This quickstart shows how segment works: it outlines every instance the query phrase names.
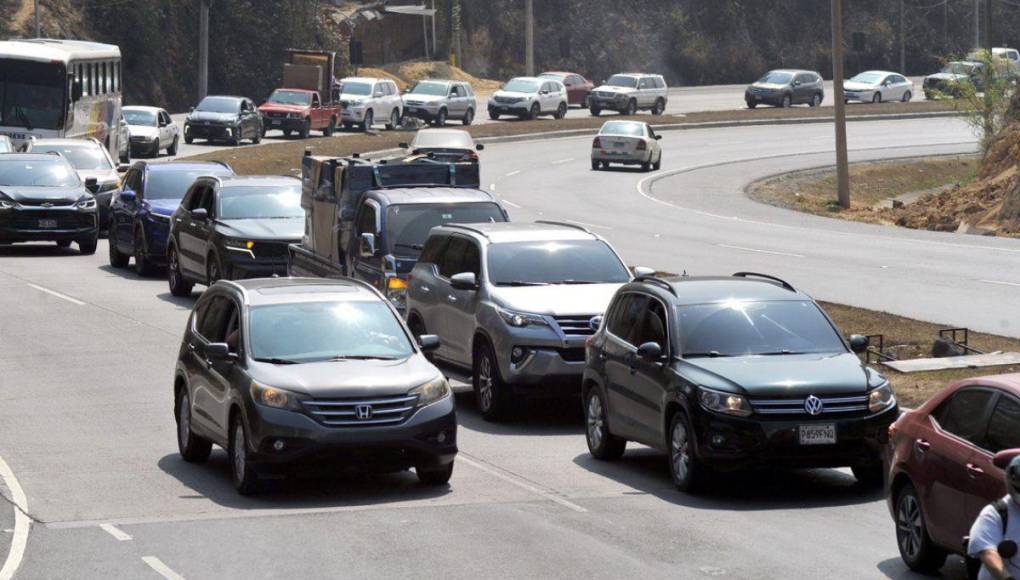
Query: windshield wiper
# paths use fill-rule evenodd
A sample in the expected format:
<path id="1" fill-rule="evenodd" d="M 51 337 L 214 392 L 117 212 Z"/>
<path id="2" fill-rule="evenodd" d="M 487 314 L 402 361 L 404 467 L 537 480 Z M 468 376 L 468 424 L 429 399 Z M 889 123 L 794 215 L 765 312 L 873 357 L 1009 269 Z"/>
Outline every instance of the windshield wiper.
<path id="1" fill-rule="evenodd" d="M 16 117 L 23 122 L 26 128 L 30 131 L 34 130 L 31 122 L 20 105 L 16 105 L 13 107 L 13 111 Z"/>
<path id="2" fill-rule="evenodd" d="M 788 349 L 781 349 L 781 350 L 765 352 L 753 353 L 758 356 L 775 356 L 786 355 L 809 354 L 801 351 L 795 351 Z"/>
<path id="3" fill-rule="evenodd" d="M 557 282 L 555 284 L 572 285 L 602 284 L 603 282 L 587 280 L 582 280 L 568 279 Z"/>
<path id="4" fill-rule="evenodd" d="M 683 353 L 683 358 L 702 357 L 709 357 L 713 358 L 722 357 L 729 357 L 733 355 L 725 354 L 721 353 L 718 351 L 712 350 L 714 351 L 703 352 Z"/>
<path id="5" fill-rule="evenodd" d="M 363 355 L 338 355 L 327 360 L 331 361 L 354 360 L 397 360 L 399 357 L 389 356 Z"/>
<path id="6" fill-rule="evenodd" d="M 512 286 L 516 287 L 531 286 L 546 286 L 550 284 L 543 282 L 535 282 L 515 280 L 516 281 L 511 281 L 499 282 L 494 285 L 499 286 Z"/>
<path id="7" fill-rule="evenodd" d="M 397 247 L 401 247 L 408 248 L 413 250 L 422 251 L 424 248 L 424 246 L 420 244 L 395 243 L 394 246 Z"/>
<path id="8" fill-rule="evenodd" d="M 262 362 L 279 365 L 285 365 L 302 364 L 302 361 L 272 357 L 268 357 L 266 358 L 253 358 L 257 362 Z"/>

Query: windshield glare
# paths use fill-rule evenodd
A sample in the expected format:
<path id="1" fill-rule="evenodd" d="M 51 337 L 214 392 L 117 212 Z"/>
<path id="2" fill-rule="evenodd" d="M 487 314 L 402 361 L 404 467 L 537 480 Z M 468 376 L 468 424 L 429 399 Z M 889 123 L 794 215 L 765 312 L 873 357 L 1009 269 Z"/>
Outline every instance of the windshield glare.
<path id="1" fill-rule="evenodd" d="M 681 352 L 686 356 L 746 356 L 768 354 L 825 353 L 837 354 L 846 352 L 845 346 L 833 327 L 815 304 L 808 301 L 766 301 L 762 302 L 733 300 L 725 303 L 682 306 L 678 309 L 679 327 L 681 331 Z"/>
<path id="2" fill-rule="evenodd" d="M 205 168 L 182 170 L 163 168 L 159 170 L 147 172 L 144 195 L 145 199 L 156 199 L 181 200 L 189 188 L 199 176 L 228 176 L 233 174 L 229 169 L 217 164 Z"/>
<path id="3" fill-rule="evenodd" d="M 157 126 L 157 116 L 155 112 L 138 110 L 133 110 L 123 109 L 123 116 L 127 125 L 146 126 Z"/>
<path id="4" fill-rule="evenodd" d="M 443 204 L 407 204 L 390 206 L 387 215 L 387 225 L 392 252 L 399 255 L 417 255 L 421 250 L 432 228 L 449 223 L 471 223 L 504 222 L 505 218 L 499 206 L 494 203 L 468 203 L 451 205 Z"/>
<path id="5" fill-rule="evenodd" d="M 413 348 L 406 334 L 387 304 L 380 301 L 365 302 L 352 301 L 348 302 L 304 302 L 253 307 L 250 314 L 250 340 L 252 357 L 256 359 L 280 359 L 302 363 L 324 361 L 339 357 L 366 357 L 390 359 L 406 358 L 413 354 Z"/>
<path id="6" fill-rule="evenodd" d="M 356 82 L 346 82 L 342 84 L 341 91 L 343 95 L 367 96 L 372 94 L 372 86 L 370 83 Z"/>
<path id="7" fill-rule="evenodd" d="M 30 130 L 39 129 L 61 129 L 64 123 L 65 69 L 63 64 L 42 63 L 0 58 L 0 125 L 15 127 L 24 127 Z"/>
<path id="8" fill-rule="evenodd" d="M 637 78 L 620 75 L 614 75 L 608 79 L 605 84 L 609 86 L 614 86 L 632 88 L 636 88 L 637 84 Z"/>
<path id="9" fill-rule="evenodd" d="M 970 65 L 960 62 L 951 62 L 942 71 L 943 73 L 947 73 L 959 75 L 969 75 L 973 71 L 974 67 Z"/>
<path id="10" fill-rule="evenodd" d="M 23 187 L 72 187 L 80 185 L 80 181 L 76 173 L 67 161 L 56 157 L 51 160 L 0 160 L 0 186 Z"/>
<path id="11" fill-rule="evenodd" d="M 297 91 L 277 90 L 271 94 L 267 102 L 277 104 L 289 105 L 306 106 L 311 104 L 311 94 Z"/>
<path id="12" fill-rule="evenodd" d="M 221 219 L 259 219 L 304 217 L 304 211 L 300 204 L 301 188 L 300 182 L 289 186 L 241 186 L 227 187 L 221 190 L 218 201 L 219 205 L 217 216 Z"/>
<path id="13" fill-rule="evenodd" d="M 577 282 L 602 283 L 624 283 L 630 281 L 630 273 L 609 246 L 600 240 L 568 240 L 506 243 L 494 244 L 489 247 L 487 261 L 490 281 L 497 286 L 519 283 L 530 284 L 549 284 Z"/>
<path id="14" fill-rule="evenodd" d="M 759 83 L 768 84 L 774 84 L 783 85 L 788 84 L 791 80 L 793 75 L 789 73 L 783 72 L 770 71 L 758 80 Z"/>
<path id="15" fill-rule="evenodd" d="M 600 131 L 600 134 L 605 135 L 636 136 L 641 137 L 645 136 L 645 129 L 643 124 L 634 122 L 628 122 L 612 121 L 605 124 Z"/>
<path id="16" fill-rule="evenodd" d="M 3 135 L 0 139 L 0 153 L 9 153 L 14 151 L 13 142 L 8 138 Z"/>
<path id="17" fill-rule="evenodd" d="M 418 132 L 411 146 L 412 150 L 427 148 L 458 149 L 468 149 L 473 150 L 475 146 L 469 133 L 461 131 L 437 132 L 427 130 Z"/>
<path id="18" fill-rule="evenodd" d="M 883 75 L 875 73 L 860 73 L 850 79 L 850 82 L 855 82 L 865 84 L 877 84 L 883 79 Z"/>
<path id="19" fill-rule="evenodd" d="M 205 97 L 196 108 L 196 111 L 218 113 L 237 113 L 240 109 L 240 100 L 228 97 Z"/>
<path id="20" fill-rule="evenodd" d="M 114 168 L 111 161 L 99 147 L 87 145 L 80 146 L 35 144 L 32 148 L 33 153 L 47 153 L 56 152 L 66 158 L 75 169 L 81 171 L 109 170 Z"/>
<path id="21" fill-rule="evenodd" d="M 540 83 L 536 81 L 532 80 L 513 79 L 506 84 L 503 88 L 503 90 L 509 92 L 532 93 L 537 92 Z"/>
<path id="22" fill-rule="evenodd" d="M 415 94 L 431 96 L 446 96 L 448 93 L 448 88 L 445 83 L 431 82 L 419 82 L 410 92 L 410 94 Z"/>

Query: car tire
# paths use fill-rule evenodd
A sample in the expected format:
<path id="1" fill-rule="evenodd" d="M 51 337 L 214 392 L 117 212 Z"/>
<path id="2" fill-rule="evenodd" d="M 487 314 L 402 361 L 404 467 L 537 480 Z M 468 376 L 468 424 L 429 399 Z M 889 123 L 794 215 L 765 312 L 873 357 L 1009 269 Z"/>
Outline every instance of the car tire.
<path id="1" fill-rule="evenodd" d="M 69 240 L 60 240 L 56 242 L 56 244 L 58 248 L 69 248 L 72 242 Z"/>
<path id="2" fill-rule="evenodd" d="M 117 248 L 114 230 L 115 224 L 111 222 L 110 227 L 110 233 L 108 237 L 108 246 L 109 262 L 112 267 L 120 269 L 127 267 L 129 263 L 130 257 L 128 254 L 121 253 Z"/>
<path id="3" fill-rule="evenodd" d="M 337 120 L 335 116 L 333 116 L 327 125 L 323 130 L 323 136 L 328 137 L 332 136 L 336 130 Z"/>
<path id="4" fill-rule="evenodd" d="M 374 122 L 374 113 L 372 109 L 367 109 L 364 120 L 360 125 L 360 127 L 363 132 L 367 132 L 371 129 Z"/>
<path id="5" fill-rule="evenodd" d="M 421 483 L 430 486 L 439 486 L 448 484 L 453 472 L 454 464 L 452 461 L 450 464 L 436 469 L 428 469 L 416 468 L 416 473 Z"/>
<path id="6" fill-rule="evenodd" d="M 757 101 L 753 100 L 747 100 L 746 103 L 748 109 L 755 109 L 757 106 Z"/>
<path id="7" fill-rule="evenodd" d="M 698 460 L 695 451 L 696 446 L 693 440 L 693 432 L 685 411 L 676 411 L 670 421 L 670 427 L 667 437 L 668 458 L 671 476 L 677 489 L 684 492 L 696 492 L 702 485 L 704 478 L 704 468 Z"/>
<path id="8" fill-rule="evenodd" d="M 236 491 L 242 496 L 254 495 L 258 490 L 258 474 L 251 461 L 251 454 L 247 443 L 248 439 L 244 422 L 239 413 L 235 417 L 231 425 L 229 452 L 232 478 Z"/>
<path id="9" fill-rule="evenodd" d="M 871 102 L 874 104 L 879 104 L 882 102 L 882 98 L 881 93 L 876 91 L 873 95 L 872 98 Z"/>
<path id="10" fill-rule="evenodd" d="M 191 428 L 191 416 L 190 397 L 186 388 L 183 388 L 176 410 L 177 432 L 177 437 L 179 452 L 183 460 L 190 463 L 203 463 L 209 458 L 212 448 L 211 442 L 194 434 Z"/>
<path id="11" fill-rule="evenodd" d="M 255 131 L 251 139 L 251 143 L 256 145 L 260 144 L 265 132 L 264 128 L 258 127 Z"/>
<path id="12" fill-rule="evenodd" d="M 448 113 L 447 109 L 445 107 L 440 109 L 436 116 L 434 120 L 434 126 L 439 127 L 445 127 L 447 121 Z"/>
<path id="13" fill-rule="evenodd" d="M 590 107 L 589 109 L 590 115 L 596 117 L 600 116 L 601 113 L 601 109 L 597 107 Z"/>
<path id="14" fill-rule="evenodd" d="M 472 377 L 477 406 L 484 419 L 491 422 L 498 422 L 507 418 L 510 413 L 511 401 L 509 394 L 509 386 L 504 383 L 501 377 L 496 356 L 491 346 L 487 343 L 481 343 L 475 347 Z"/>
<path id="15" fill-rule="evenodd" d="M 489 109 L 488 113 L 489 115 L 490 120 L 496 121 L 500 119 L 500 113 L 493 110 L 494 109 Z"/>
<path id="16" fill-rule="evenodd" d="M 591 169 L 594 171 L 598 171 L 601 167 L 601 162 L 597 160 L 591 160 Z"/>
<path id="17" fill-rule="evenodd" d="M 785 94 L 782 99 L 781 106 L 783 108 L 790 108 L 792 105 L 792 96 L 789 94 Z"/>
<path id="18" fill-rule="evenodd" d="M 661 169 L 662 159 L 662 154 L 661 151 L 656 161 L 652 166 L 653 171 L 657 171 Z"/>
<path id="19" fill-rule="evenodd" d="M 908 92 L 905 92 L 901 99 L 901 102 L 906 103 L 910 102 L 912 99 L 912 94 L 910 91 L 906 91 Z"/>
<path id="20" fill-rule="evenodd" d="M 119 154 L 119 159 L 120 163 L 125 164 L 129 164 L 131 159 L 130 154 L 130 145 L 123 154 Z"/>
<path id="21" fill-rule="evenodd" d="M 652 164 L 649 162 L 645 162 L 641 163 L 641 170 L 644 172 L 648 172 L 651 170 Z"/>
<path id="22" fill-rule="evenodd" d="M 175 136 L 171 144 L 167 149 L 167 154 L 170 156 L 176 156 L 178 152 L 179 137 Z M 157 153 L 158 156 L 158 150 Z"/>
<path id="23" fill-rule="evenodd" d="M 662 98 L 656 99 L 656 101 L 651 111 L 651 114 L 657 116 L 663 114 L 665 109 L 665 102 Z"/>
<path id="24" fill-rule="evenodd" d="M 172 244 L 168 249 L 167 267 L 169 288 L 172 295 L 176 297 L 189 297 L 192 293 L 194 283 L 186 279 L 181 271 L 177 249 Z"/>
<path id="25" fill-rule="evenodd" d="M 224 272 L 218 256 L 216 254 L 210 253 L 207 258 L 206 277 L 207 286 L 211 287 L 211 286 L 224 277 Z"/>
<path id="26" fill-rule="evenodd" d="M 299 130 L 298 135 L 299 139 L 306 139 L 309 137 L 311 129 L 311 119 L 305 119 L 304 122 Z"/>
<path id="27" fill-rule="evenodd" d="M 636 115 L 637 111 L 637 104 L 635 99 L 631 99 L 628 103 L 626 108 L 623 113 L 623 114 L 627 116 L 632 116 Z"/>
<path id="28" fill-rule="evenodd" d="M 283 129 L 282 131 L 284 138 L 290 138 L 292 131 L 289 129 Z"/>
<path id="29" fill-rule="evenodd" d="M 923 574 L 932 574 L 942 567 L 947 557 L 947 552 L 934 544 L 927 531 L 927 527 L 917 490 L 912 484 L 908 483 L 897 494 L 895 506 L 896 532 L 897 545 L 902 559 L 910 569 Z"/>
<path id="30" fill-rule="evenodd" d="M 624 454 L 627 441 L 611 434 L 608 427 L 606 408 L 603 397 L 597 388 L 592 387 L 585 400 L 584 411 L 586 430 L 586 440 L 590 454 L 597 460 L 608 461 L 618 459 Z"/>
<path id="31" fill-rule="evenodd" d="M 471 125 L 473 121 L 475 113 L 473 108 L 469 108 L 466 112 L 462 120 L 462 125 L 467 126 Z"/>
<path id="32" fill-rule="evenodd" d="M 400 124 L 400 113 L 398 109 L 393 109 L 389 117 L 389 120 L 384 127 L 388 130 L 395 130 Z"/>
<path id="33" fill-rule="evenodd" d="M 590 96 L 589 94 L 585 94 L 579 108 L 584 109 L 589 109 L 590 105 Z"/>
<path id="34" fill-rule="evenodd" d="M 140 227 L 135 229 L 133 236 L 134 250 L 135 270 L 138 275 L 142 277 L 147 277 L 153 275 L 154 268 L 151 262 L 147 257 L 147 253 L 145 248 L 144 233 Z"/>
<path id="35" fill-rule="evenodd" d="M 809 104 L 812 108 L 820 106 L 822 102 L 823 98 L 821 94 L 816 93 L 812 96 L 812 100 Z"/>
<path id="36" fill-rule="evenodd" d="M 193 137 L 191 136 L 187 133 L 185 133 L 185 135 L 184 140 L 186 144 L 192 144 L 194 141 Z"/>
<path id="37" fill-rule="evenodd" d="M 852 466 L 851 470 L 854 476 L 861 485 L 871 488 L 876 488 L 881 487 L 884 482 L 883 464 L 880 460 L 872 463 Z"/>
<path id="38" fill-rule="evenodd" d="M 79 248 L 79 252 L 83 255 L 92 255 L 96 252 L 98 244 L 98 235 L 91 238 L 80 239 L 77 243 Z"/>
<path id="39" fill-rule="evenodd" d="M 534 120 L 538 118 L 541 114 L 541 109 L 539 103 L 534 103 L 529 110 L 526 116 L 526 120 Z"/>
<path id="40" fill-rule="evenodd" d="M 558 120 L 564 119 L 567 113 L 568 108 L 566 102 L 561 102 L 558 107 L 556 112 L 553 117 Z"/>

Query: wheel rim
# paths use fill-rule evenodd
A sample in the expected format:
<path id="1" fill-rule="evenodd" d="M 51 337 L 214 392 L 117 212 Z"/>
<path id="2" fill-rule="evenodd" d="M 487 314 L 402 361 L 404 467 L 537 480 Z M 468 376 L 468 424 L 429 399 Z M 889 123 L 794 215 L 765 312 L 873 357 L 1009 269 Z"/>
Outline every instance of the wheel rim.
<path id="1" fill-rule="evenodd" d="M 536 117 L 539 115 L 540 111 L 539 107 L 536 103 L 532 108 L 531 111 L 531 115 L 532 117 Z"/>
<path id="2" fill-rule="evenodd" d="M 599 449 L 604 437 L 604 427 L 603 410 L 600 398 L 597 394 L 593 394 L 590 398 L 588 408 L 587 425 L 589 443 L 593 449 Z"/>
<path id="3" fill-rule="evenodd" d="M 140 233 L 136 233 L 134 245 L 134 256 L 137 269 L 140 271 L 144 269 L 145 259 L 144 254 L 144 250 L 142 246 L 143 242 L 142 237 Z"/>
<path id="4" fill-rule="evenodd" d="M 393 111 L 391 114 L 391 126 L 394 127 L 398 126 L 399 122 L 397 111 Z"/>
<path id="5" fill-rule="evenodd" d="M 911 494 L 906 494 L 901 498 L 897 516 L 897 533 L 901 551 L 910 559 L 914 559 L 920 554 L 922 536 L 924 528 L 920 507 L 915 496 Z"/>
<path id="6" fill-rule="evenodd" d="M 492 405 L 494 386 L 493 388 L 492 369 L 491 361 L 487 355 L 483 355 L 479 363 L 479 384 L 480 404 L 482 411 L 488 411 Z"/>
<path id="7" fill-rule="evenodd" d="M 561 104 L 558 109 L 558 115 L 562 118 L 565 116 L 567 108 L 566 105 L 565 105 L 561 103 Z"/>
<path id="8" fill-rule="evenodd" d="M 473 119 L 474 114 L 472 110 L 468 110 L 467 114 L 466 115 L 466 119 L 467 123 L 470 123 Z"/>
<path id="9" fill-rule="evenodd" d="M 814 107 L 815 105 L 816 107 L 820 104 L 821 100 L 819 96 L 817 95 L 815 95 L 813 99 L 814 103 Z"/>
<path id="10" fill-rule="evenodd" d="M 182 450 L 186 448 L 189 439 L 190 431 L 190 401 L 186 394 L 181 398 L 178 421 L 178 434 L 180 446 Z"/>
<path id="11" fill-rule="evenodd" d="M 234 470 L 234 474 L 236 481 L 243 481 L 245 477 L 246 466 L 245 441 L 244 431 L 242 426 L 239 421 L 235 427 L 232 446 L 233 456 L 232 461 Z"/>
<path id="12" fill-rule="evenodd" d="M 678 482 L 683 482 L 687 479 L 689 472 L 690 459 L 689 454 L 689 445 L 687 429 L 682 421 L 678 421 L 674 427 L 671 434 L 671 463 L 675 477 Z"/>
<path id="13" fill-rule="evenodd" d="M 370 129 L 373 124 L 374 119 L 374 115 L 370 110 L 366 115 L 365 120 L 365 124 L 366 130 Z"/>
<path id="14" fill-rule="evenodd" d="M 213 284 L 220 279 L 219 265 L 214 261 L 209 265 L 209 276 L 208 274 L 209 281 L 209 285 Z"/>
<path id="15" fill-rule="evenodd" d="M 873 103 L 877 103 L 880 102 L 881 98 L 879 93 L 876 93 L 873 97 Z"/>
<path id="16" fill-rule="evenodd" d="M 176 289 L 179 282 L 178 277 L 180 276 L 176 250 L 172 248 L 169 252 L 168 259 L 169 282 L 172 289 Z"/>
<path id="17" fill-rule="evenodd" d="M 909 93 L 905 93 L 902 100 L 905 102 L 909 102 L 910 101 L 912 96 L 911 93 L 907 92 Z"/>
<path id="18" fill-rule="evenodd" d="M 790 107 L 791 104 L 791 100 L 789 96 L 785 96 L 783 100 L 783 107 L 786 108 Z"/>

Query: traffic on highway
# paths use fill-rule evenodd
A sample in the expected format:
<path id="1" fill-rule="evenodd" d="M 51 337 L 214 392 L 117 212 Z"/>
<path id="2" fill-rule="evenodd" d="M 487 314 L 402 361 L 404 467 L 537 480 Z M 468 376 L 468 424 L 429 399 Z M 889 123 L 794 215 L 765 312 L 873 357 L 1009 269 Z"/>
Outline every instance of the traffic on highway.
<path id="1" fill-rule="evenodd" d="M 666 576 L 1011 578 L 1020 566 L 1020 374 L 982 370 L 948 383 L 920 405 L 903 405 L 875 333 L 838 325 L 833 311 L 843 303 L 939 323 L 966 317 L 976 329 L 1018 338 L 1016 239 L 914 231 L 803 214 L 751 200 L 744 189 L 757 179 L 831 165 L 831 125 L 824 123 L 679 128 L 667 121 L 682 98 L 658 72 L 622 72 L 597 83 L 569 70 L 515 77 L 485 96 L 464 80 L 428 77 L 402 91 L 391 77 L 340 76 L 335 52 L 287 49 L 279 86 L 261 103 L 245 95 L 205 94 L 179 123 L 159 104 L 124 105 L 120 48 L 80 40 L 0 40 L 1 130 L 11 147 L 0 155 L 0 342 L 0 578 L 390 576 L 453 571 L 453 577 Z M 973 93 L 992 74 L 1015 76 L 1020 52 L 996 48 L 989 59 L 977 53 L 920 83 L 892 70 L 865 70 L 843 82 L 845 101 L 907 103 Z M 854 161 L 973 153 L 979 140 L 962 120 L 891 116 L 852 127 Z M 262 139 L 353 139 L 358 134 L 402 133 L 399 147 L 340 155 L 289 154 L 290 175 L 253 174 L 242 158 L 187 159 L 222 146 L 268 147 Z M 817 71 L 782 68 L 729 92 L 744 108 L 820 106 L 833 94 Z M 478 120 L 603 117 L 593 129 L 475 138 L 468 130 Z"/>

